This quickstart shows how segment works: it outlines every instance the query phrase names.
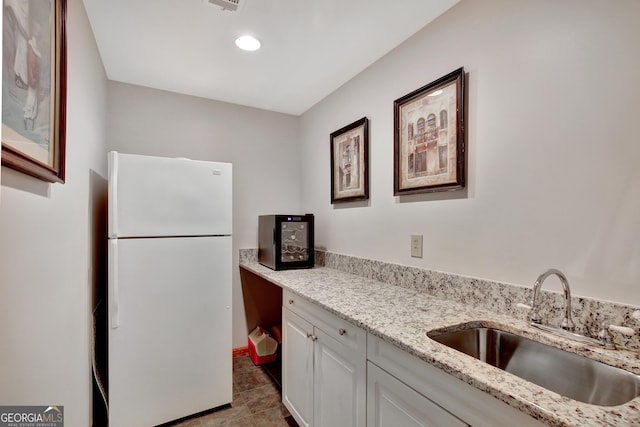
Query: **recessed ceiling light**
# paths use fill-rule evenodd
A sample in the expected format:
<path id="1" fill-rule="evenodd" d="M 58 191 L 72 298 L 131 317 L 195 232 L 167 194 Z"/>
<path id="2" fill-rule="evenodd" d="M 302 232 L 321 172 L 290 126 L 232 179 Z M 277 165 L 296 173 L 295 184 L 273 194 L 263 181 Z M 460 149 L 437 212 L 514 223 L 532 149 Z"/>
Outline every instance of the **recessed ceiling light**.
<path id="1" fill-rule="evenodd" d="M 258 50 L 261 46 L 260 41 L 253 37 L 254 36 L 247 35 L 239 37 L 235 40 L 236 45 L 241 49 L 248 51 L 253 51 Z"/>

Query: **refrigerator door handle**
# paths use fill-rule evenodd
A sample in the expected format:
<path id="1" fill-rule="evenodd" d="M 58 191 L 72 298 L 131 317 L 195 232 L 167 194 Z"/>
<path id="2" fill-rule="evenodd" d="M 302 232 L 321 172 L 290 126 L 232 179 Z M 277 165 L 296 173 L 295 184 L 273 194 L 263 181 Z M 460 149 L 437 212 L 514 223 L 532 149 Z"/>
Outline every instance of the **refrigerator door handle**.
<path id="1" fill-rule="evenodd" d="M 111 328 L 116 330 L 119 326 L 119 297 L 118 274 L 118 263 L 117 244 L 117 240 L 109 240 L 111 254 L 109 255 L 108 270 L 108 280 L 110 289 L 109 290 L 110 299 L 108 307 L 109 307 L 109 315 Z"/>
<path id="2" fill-rule="evenodd" d="M 118 153 L 114 151 L 108 153 L 108 169 L 109 167 L 108 192 L 109 195 L 108 200 L 108 235 L 111 239 L 117 237 L 118 231 L 118 185 Z"/>

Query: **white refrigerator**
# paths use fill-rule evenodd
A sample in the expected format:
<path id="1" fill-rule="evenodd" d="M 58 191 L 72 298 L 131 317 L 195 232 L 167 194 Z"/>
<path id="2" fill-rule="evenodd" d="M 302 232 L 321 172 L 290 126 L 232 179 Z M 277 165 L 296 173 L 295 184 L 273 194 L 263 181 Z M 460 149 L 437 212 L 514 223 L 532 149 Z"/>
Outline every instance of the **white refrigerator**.
<path id="1" fill-rule="evenodd" d="M 232 164 L 134 155 L 110 152 L 108 192 L 108 395 L 110 427 L 129 427 L 158 425 L 232 402 L 231 274 L 232 267 Z"/>

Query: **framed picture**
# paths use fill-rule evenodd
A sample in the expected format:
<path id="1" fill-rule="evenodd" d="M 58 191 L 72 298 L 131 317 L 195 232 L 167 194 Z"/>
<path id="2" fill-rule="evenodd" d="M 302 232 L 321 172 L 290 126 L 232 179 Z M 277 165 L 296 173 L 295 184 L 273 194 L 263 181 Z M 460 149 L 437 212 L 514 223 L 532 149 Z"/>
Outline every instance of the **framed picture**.
<path id="1" fill-rule="evenodd" d="M 368 119 L 364 117 L 330 134 L 331 176 L 331 204 L 336 203 L 369 199 L 368 152 Z"/>
<path id="2" fill-rule="evenodd" d="M 394 195 L 398 195 L 458 190 L 465 187 L 465 96 L 464 85 L 465 75 L 462 67 L 447 75 L 394 101 Z"/>
<path id="3" fill-rule="evenodd" d="M 6 166 L 45 181 L 63 183 L 65 178 L 66 96 L 66 0 L 3 0 L 4 11 L 3 34 L 3 56 L 2 85 L 3 95 L 2 118 L 2 165 Z"/>

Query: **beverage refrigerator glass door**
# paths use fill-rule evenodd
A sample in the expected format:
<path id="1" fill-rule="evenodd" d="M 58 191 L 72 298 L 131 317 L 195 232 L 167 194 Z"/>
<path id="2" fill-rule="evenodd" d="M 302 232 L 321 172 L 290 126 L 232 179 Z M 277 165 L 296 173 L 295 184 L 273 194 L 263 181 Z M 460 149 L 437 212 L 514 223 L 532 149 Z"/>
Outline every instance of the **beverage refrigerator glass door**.
<path id="1" fill-rule="evenodd" d="M 265 215 L 259 217 L 259 238 L 258 259 L 261 264 L 275 270 L 279 270 L 303 268 L 312 268 L 314 264 L 314 217 L 311 213 L 303 215 Z"/>

